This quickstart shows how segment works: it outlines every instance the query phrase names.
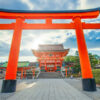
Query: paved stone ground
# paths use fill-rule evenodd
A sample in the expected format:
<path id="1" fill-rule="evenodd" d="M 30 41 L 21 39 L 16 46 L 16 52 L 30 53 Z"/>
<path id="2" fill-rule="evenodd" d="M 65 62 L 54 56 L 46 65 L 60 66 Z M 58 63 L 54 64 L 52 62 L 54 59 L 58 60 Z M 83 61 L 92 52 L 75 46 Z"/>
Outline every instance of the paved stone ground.
<path id="1" fill-rule="evenodd" d="M 26 84 L 28 84 L 26 87 L 26 88 L 20 90 L 14 93 L 0 93 L 0 100 L 95 100 L 90 96 L 89 96 L 81 91 L 76 89 L 74 85 L 74 88 L 73 85 L 69 84 L 66 79 L 39 79 L 34 81 L 30 81 Z"/>
<path id="2" fill-rule="evenodd" d="M 97 91 L 93 92 L 87 92 L 82 90 L 82 82 L 80 78 L 78 79 L 67 79 L 69 78 L 63 80 L 67 81 L 66 82 L 78 90 L 84 94 L 88 96 L 94 100 L 100 100 L 100 87 L 97 87 Z"/>
<path id="3" fill-rule="evenodd" d="M 18 79 L 17 82 L 16 92 L 14 93 L 2 93 L 0 92 L 0 100 L 6 100 L 17 93 L 18 92 L 19 92 L 25 89 L 25 88 L 29 88 L 32 84 L 32 83 L 36 81 L 36 80 L 33 79 L 23 80 Z M 1 91 L 2 84 L 2 80 L 0 80 L 0 91 Z"/>

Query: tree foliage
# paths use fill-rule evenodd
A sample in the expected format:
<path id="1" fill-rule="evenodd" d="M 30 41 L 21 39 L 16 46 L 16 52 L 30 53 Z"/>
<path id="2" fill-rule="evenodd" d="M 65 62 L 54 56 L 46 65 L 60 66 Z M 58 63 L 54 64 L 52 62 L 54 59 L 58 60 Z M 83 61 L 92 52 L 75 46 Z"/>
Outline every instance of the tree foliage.
<path id="1" fill-rule="evenodd" d="M 66 63 L 71 62 L 69 63 L 74 63 L 73 69 L 75 73 L 79 73 L 81 70 L 80 64 L 79 55 L 78 51 L 76 51 L 75 56 L 66 56 L 64 60 Z M 89 53 L 89 57 L 92 69 L 93 68 L 94 68 L 97 63 L 98 65 L 98 61 L 100 58 L 98 55 L 94 55 L 91 53 Z"/>
<path id="2" fill-rule="evenodd" d="M 91 53 L 89 53 L 89 57 L 92 69 L 93 68 L 94 68 L 97 63 L 98 65 L 98 62 L 99 58 L 98 60 L 99 56 L 98 55 L 94 55 Z"/>
<path id="3" fill-rule="evenodd" d="M 74 73 L 76 73 L 80 72 L 80 63 L 78 54 L 77 51 L 75 56 L 66 56 L 64 60 L 66 63 L 71 62 L 69 63 L 73 63 L 73 67 L 72 65 Z"/>

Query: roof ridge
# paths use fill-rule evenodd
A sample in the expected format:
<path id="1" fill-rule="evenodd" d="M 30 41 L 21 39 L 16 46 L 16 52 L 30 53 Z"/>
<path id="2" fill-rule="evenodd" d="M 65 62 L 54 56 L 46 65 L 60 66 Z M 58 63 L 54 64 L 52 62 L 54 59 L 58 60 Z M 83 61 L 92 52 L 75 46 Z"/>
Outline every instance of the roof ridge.
<path id="1" fill-rule="evenodd" d="M 62 44 L 41 44 L 39 46 L 51 45 L 49 46 L 54 45 L 54 46 L 57 45 L 64 45 Z"/>

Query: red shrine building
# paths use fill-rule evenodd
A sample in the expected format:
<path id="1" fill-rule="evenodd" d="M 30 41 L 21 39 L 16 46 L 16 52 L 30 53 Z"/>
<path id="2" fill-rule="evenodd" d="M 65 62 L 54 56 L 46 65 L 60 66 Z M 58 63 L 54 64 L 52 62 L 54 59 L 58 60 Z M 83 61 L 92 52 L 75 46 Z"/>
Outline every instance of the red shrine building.
<path id="1" fill-rule="evenodd" d="M 69 50 L 70 49 L 64 49 L 63 45 L 62 44 L 50 45 L 52 44 L 48 45 L 39 45 L 39 46 L 38 50 L 32 50 L 33 54 L 38 58 L 40 70 L 44 72 L 51 72 L 60 71 L 62 66 L 62 63 L 64 59 L 64 55 L 65 56 L 68 54 Z"/>

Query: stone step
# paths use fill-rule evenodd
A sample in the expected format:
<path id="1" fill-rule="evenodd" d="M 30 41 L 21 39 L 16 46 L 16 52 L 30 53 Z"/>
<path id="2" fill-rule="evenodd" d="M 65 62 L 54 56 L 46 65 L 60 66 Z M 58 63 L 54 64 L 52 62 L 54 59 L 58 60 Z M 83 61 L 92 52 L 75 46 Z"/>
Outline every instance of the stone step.
<path id="1" fill-rule="evenodd" d="M 43 79 L 44 78 L 63 78 L 60 72 L 41 72 L 38 77 L 39 78 Z"/>

